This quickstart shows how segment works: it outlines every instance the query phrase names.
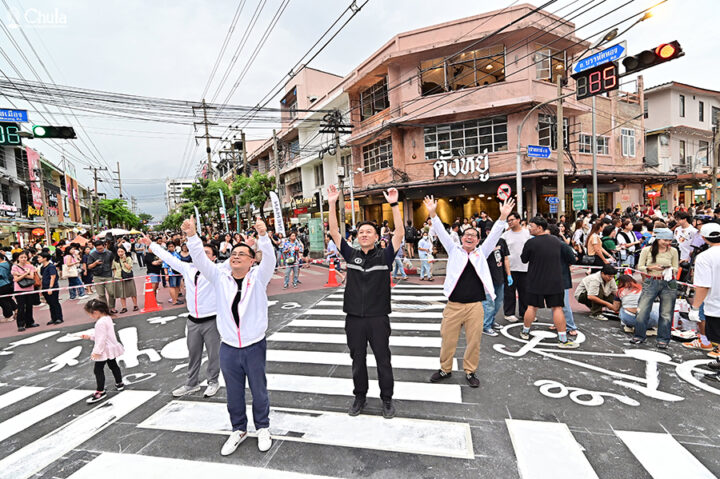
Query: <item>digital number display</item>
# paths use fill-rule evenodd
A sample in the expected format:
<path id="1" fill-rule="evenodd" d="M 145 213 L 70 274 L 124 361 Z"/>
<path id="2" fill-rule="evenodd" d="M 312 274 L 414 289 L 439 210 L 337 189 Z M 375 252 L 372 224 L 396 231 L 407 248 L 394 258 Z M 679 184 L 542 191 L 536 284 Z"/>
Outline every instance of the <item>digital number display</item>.
<path id="1" fill-rule="evenodd" d="M 579 100 L 607 92 L 614 90 L 619 88 L 618 71 L 618 66 L 617 62 L 609 62 L 572 76 L 576 81 L 576 98 Z"/>
<path id="2" fill-rule="evenodd" d="M 19 134 L 20 130 L 19 126 L 15 123 L 0 123 L 0 146 L 13 146 L 22 144 L 21 138 Z"/>

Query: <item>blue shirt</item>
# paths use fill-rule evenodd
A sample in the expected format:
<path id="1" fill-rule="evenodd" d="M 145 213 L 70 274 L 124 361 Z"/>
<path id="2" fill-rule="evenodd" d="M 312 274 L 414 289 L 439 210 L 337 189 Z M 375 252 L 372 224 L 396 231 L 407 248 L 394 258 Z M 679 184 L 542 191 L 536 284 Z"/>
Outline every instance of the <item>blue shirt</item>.
<path id="1" fill-rule="evenodd" d="M 4 287 L 13 282 L 11 271 L 11 264 L 6 261 L 1 263 L 0 264 L 0 287 Z"/>
<path id="2" fill-rule="evenodd" d="M 56 288 L 58 285 L 58 274 L 56 266 L 51 262 L 47 262 L 49 263 L 41 268 L 42 280 L 42 289 L 46 289 L 51 287 L 50 283 L 51 281 L 51 276 L 56 276 L 54 283 L 52 287 Z"/>

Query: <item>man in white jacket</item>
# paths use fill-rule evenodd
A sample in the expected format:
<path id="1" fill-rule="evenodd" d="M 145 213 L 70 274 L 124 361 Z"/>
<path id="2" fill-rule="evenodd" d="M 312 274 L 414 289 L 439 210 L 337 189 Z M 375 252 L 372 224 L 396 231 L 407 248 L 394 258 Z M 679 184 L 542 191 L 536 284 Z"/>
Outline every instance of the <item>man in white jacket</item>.
<path id="1" fill-rule="evenodd" d="M 463 367 L 468 384 L 475 389 L 480 385 L 475 373 L 478 366 L 484 316 L 483 301 L 489 298 L 494 301 L 494 286 L 487 262 L 487 257 L 491 254 L 506 226 L 506 218 L 515 205 L 512 198 L 504 202 L 501 208 L 501 214 L 484 242 L 478 247 L 480 240 L 480 232 L 475 228 L 470 227 L 463 232 L 460 245 L 454 243 L 436 213 L 437 202 L 431 197 L 426 197 L 424 203 L 432 220 L 432 228 L 448 254 L 448 261 L 443 291 L 448 301 L 443 313 L 441 328 L 441 336 L 440 369 L 430 377 L 430 382 L 438 382 L 451 377 L 452 363 L 461 329 L 465 327 L 466 345 L 463 361 Z"/>
<path id="2" fill-rule="evenodd" d="M 217 267 L 203 252 L 203 245 L 196 231 L 195 221 L 192 217 L 183 222 L 182 229 L 188 237 L 187 243 L 194 264 L 205 278 L 212 284 L 215 291 L 217 314 L 217 324 L 222 342 L 220 348 L 220 365 L 226 385 L 228 410 L 232 426 L 232 433 L 221 449 L 222 456 L 232 454 L 247 437 L 247 421 L 245 397 L 246 378 L 253 397 L 253 421 L 258 434 L 258 449 L 263 453 L 271 448 L 272 443 L 269 431 L 269 413 L 270 409 L 265 370 L 267 346 L 265 336 L 268 324 L 267 286 L 273 274 L 276 263 L 273 246 L 267 234 L 267 227 L 259 217 L 254 227 L 258 234 L 257 247 L 262 254 L 261 262 L 256 266 L 255 251 L 245 243 L 236 244 L 231 251 L 229 271 Z"/>
<path id="3" fill-rule="evenodd" d="M 208 385 L 204 393 L 205 397 L 215 396 L 219 388 L 218 378 L 220 371 L 219 359 L 220 337 L 216 323 L 216 303 L 214 287 L 199 271 L 194 265 L 180 260 L 144 235 L 139 243 L 145 246 L 154 254 L 183 276 L 186 287 L 186 304 L 189 315 L 187 322 L 187 344 L 189 356 L 187 383 L 172 391 L 173 397 L 181 397 L 199 391 L 199 374 L 202 362 L 203 346 L 207 351 L 208 358 L 207 365 Z M 203 252 L 211 262 L 216 263 L 217 251 L 213 245 L 206 245 Z M 227 262 L 216 266 L 230 269 Z"/>

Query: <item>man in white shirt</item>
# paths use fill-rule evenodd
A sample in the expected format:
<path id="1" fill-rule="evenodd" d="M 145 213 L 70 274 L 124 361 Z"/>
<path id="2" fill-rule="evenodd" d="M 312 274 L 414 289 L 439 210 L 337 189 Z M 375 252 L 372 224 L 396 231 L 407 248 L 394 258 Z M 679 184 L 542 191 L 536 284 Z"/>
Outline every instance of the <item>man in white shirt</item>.
<path id="1" fill-rule="evenodd" d="M 427 233 L 423 233 L 422 237 L 418 243 L 418 253 L 421 260 L 420 280 L 424 280 L 433 281 L 432 273 L 429 261 L 429 258 L 432 254 L 432 244 Z"/>
<path id="2" fill-rule="evenodd" d="M 674 214 L 679 226 L 675 227 L 674 236 L 679 245 L 680 255 L 680 262 L 689 262 L 693 249 L 692 242 L 698 232 L 696 228 L 689 223 L 691 217 L 689 213 L 681 211 Z"/>
<path id="3" fill-rule="evenodd" d="M 502 237 L 507 244 L 510 254 L 509 258 L 510 262 L 511 275 L 513 279 L 513 284 L 506 287 L 504 293 L 504 315 L 506 320 L 510 322 L 517 322 L 518 318 L 524 318 L 527 307 L 526 290 L 526 277 L 528 269 L 528 264 L 522 262 L 521 256 L 525 243 L 532 237 L 527 229 L 522 227 L 519 214 L 517 212 L 513 212 L 508 215 L 507 220 L 509 229 L 503 233 Z M 515 316 L 516 304 L 516 291 L 519 305 L 519 316 Z"/>
<path id="4" fill-rule="evenodd" d="M 459 223 L 455 223 L 451 226 L 450 237 L 451 239 L 454 244 L 461 245 L 461 242 L 459 236 L 460 225 Z M 439 217 L 438 220 L 439 222 Z"/>
<path id="5" fill-rule="evenodd" d="M 720 226 L 716 223 L 709 223 L 702 226 L 700 233 L 710 247 L 695 258 L 694 282 L 696 291 L 692 308 L 689 315 L 690 321 L 701 322 L 700 311 L 700 306 L 704 311 L 704 334 L 711 343 L 720 343 L 720 246 Z M 716 359 L 716 362 L 707 365 L 718 374 L 717 378 L 720 379 L 720 349 L 716 347 L 707 355 Z"/>

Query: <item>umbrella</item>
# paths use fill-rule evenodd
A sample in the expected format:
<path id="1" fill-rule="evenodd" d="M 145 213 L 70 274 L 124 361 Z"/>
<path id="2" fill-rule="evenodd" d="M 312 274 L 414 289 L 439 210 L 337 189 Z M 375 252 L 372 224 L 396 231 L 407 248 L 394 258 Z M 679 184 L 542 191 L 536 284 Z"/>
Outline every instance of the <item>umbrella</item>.
<path id="1" fill-rule="evenodd" d="M 143 234 L 142 232 L 135 229 L 131 229 L 128 234 L 135 235 L 139 234 Z"/>
<path id="2" fill-rule="evenodd" d="M 68 241 L 70 244 L 75 243 L 81 246 L 84 246 L 89 240 L 86 238 L 82 236 L 79 235 Z"/>
<path id="3" fill-rule="evenodd" d="M 105 236 L 105 235 L 109 233 L 113 235 L 114 236 L 119 236 L 131 233 L 127 230 L 118 228 L 114 228 L 112 229 L 106 230 L 101 232 L 96 235 L 96 237 L 100 238 Z"/>

